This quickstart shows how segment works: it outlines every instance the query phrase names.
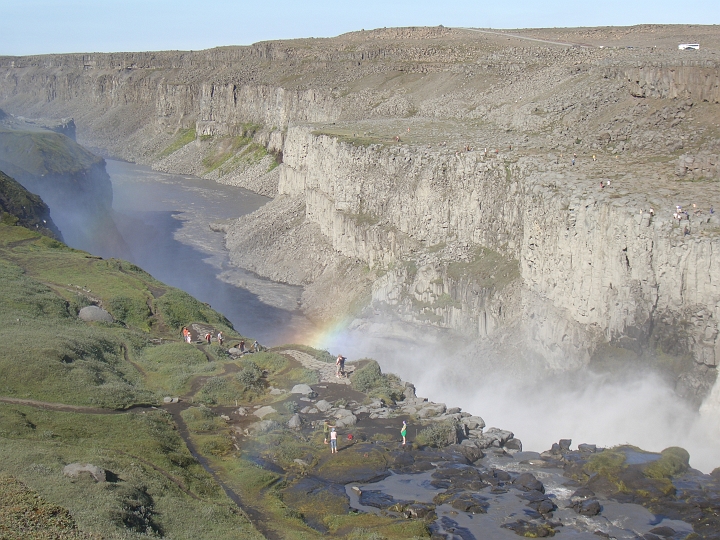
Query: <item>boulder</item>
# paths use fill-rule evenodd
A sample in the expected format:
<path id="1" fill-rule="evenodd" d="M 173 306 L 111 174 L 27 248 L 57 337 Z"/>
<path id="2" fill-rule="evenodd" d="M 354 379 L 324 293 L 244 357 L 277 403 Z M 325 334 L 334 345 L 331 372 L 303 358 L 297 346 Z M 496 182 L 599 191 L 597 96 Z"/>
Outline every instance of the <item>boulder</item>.
<path id="1" fill-rule="evenodd" d="M 80 310 L 78 315 L 81 320 L 88 322 L 102 322 L 113 323 L 114 320 L 111 314 L 105 310 L 97 306 L 91 305 L 93 306 L 86 306 L 81 309 Z"/>
<path id="2" fill-rule="evenodd" d="M 296 394 L 302 394 L 307 396 L 308 395 L 314 394 L 314 392 L 310 386 L 306 384 L 297 384 L 292 388 L 291 393 Z"/>
<path id="3" fill-rule="evenodd" d="M 530 491 L 535 490 L 544 493 L 545 491 L 543 484 L 532 474 L 527 472 L 521 474 L 513 480 L 513 485 L 519 489 L 526 491 Z"/>
<path id="4" fill-rule="evenodd" d="M 602 508 L 600 504 L 597 500 L 593 499 L 586 500 L 579 500 L 573 503 L 572 507 L 578 514 L 586 516 L 594 516 L 600 514 Z"/>
<path id="5" fill-rule="evenodd" d="M 246 416 L 248 413 L 247 409 L 243 407 L 239 407 L 236 411 L 237 414 L 241 416 Z"/>
<path id="6" fill-rule="evenodd" d="M 511 450 L 522 451 L 522 443 L 519 439 L 513 438 L 511 438 L 504 444 L 504 448 Z"/>
<path id="7" fill-rule="evenodd" d="M 106 471 L 99 467 L 89 464 L 72 463 L 67 465 L 63 469 L 63 474 L 68 477 L 77 478 L 82 473 L 87 473 L 97 482 L 106 482 L 107 480 Z"/>
<path id="8" fill-rule="evenodd" d="M 509 439 L 515 438 L 512 432 L 493 427 L 492 427 L 485 431 L 484 436 L 493 438 L 497 440 L 502 447 Z"/>
<path id="9" fill-rule="evenodd" d="M 315 403 L 315 406 L 318 410 L 322 412 L 326 412 L 332 408 L 332 405 L 327 401 L 323 399 L 322 399 Z"/>
<path id="10" fill-rule="evenodd" d="M 566 452 L 570 450 L 570 447 L 572 443 L 572 439 L 560 439 L 559 444 L 558 442 L 561 452 Z"/>
<path id="11" fill-rule="evenodd" d="M 594 453 L 598 450 L 595 444 L 587 444 L 583 443 L 578 445 L 578 450 L 581 452 Z"/>
<path id="12" fill-rule="evenodd" d="M 336 427 L 346 427 L 354 425 L 357 423 L 357 418 L 351 411 L 344 409 L 338 409 L 334 414 L 335 418 L 337 418 Z"/>
<path id="13" fill-rule="evenodd" d="M 287 423 L 288 428 L 293 429 L 299 429 L 302 425 L 302 420 L 299 414 L 295 413 L 290 419 Z"/>
<path id="14" fill-rule="evenodd" d="M 261 419 L 270 414 L 276 413 L 278 411 L 271 406 L 264 406 L 260 408 L 253 412 L 253 414 Z"/>
<path id="15" fill-rule="evenodd" d="M 179 399 L 180 398 L 167 396 L 163 398 L 163 402 L 167 404 L 174 403 L 178 403 Z"/>
<path id="16" fill-rule="evenodd" d="M 462 422 L 466 425 L 469 430 L 473 430 L 477 429 L 482 430 L 486 425 L 484 421 L 481 417 L 477 416 L 468 416 L 463 418 Z"/>
<path id="17" fill-rule="evenodd" d="M 416 390 L 413 384 L 405 382 L 405 388 L 403 392 L 405 399 L 412 399 L 416 398 Z"/>

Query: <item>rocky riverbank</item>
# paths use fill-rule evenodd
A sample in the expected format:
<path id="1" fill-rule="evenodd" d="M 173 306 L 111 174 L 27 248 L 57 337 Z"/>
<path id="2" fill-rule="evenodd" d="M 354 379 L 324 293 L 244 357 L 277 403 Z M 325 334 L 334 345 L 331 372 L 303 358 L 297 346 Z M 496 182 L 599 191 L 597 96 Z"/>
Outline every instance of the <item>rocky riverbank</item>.
<path id="1" fill-rule="evenodd" d="M 329 533 L 327 515 L 328 508 L 406 521 L 411 531 L 418 522 L 426 525 L 432 538 L 463 539 L 566 536 L 576 538 L 619 538 L 665 539 L 714 538 L 720 531 L 714 499 L 720 491 L 719 471 L 706 475 L 688 467 L 688 453 L 679 447 L 654 454 L 629 445 L 606 449 L 583 443 L 572 449 L 572 440 L 561 440 L 543 453 L 523 451 L 522 443 L 509 431 L 493 427 L 487 429 L 482 417 L 416 396 L 413 385 L 390 376 L 391 386 L 404 392 L 391 402 L 358 392 L 358 381 L 366 380 L 368 370 L 375 370 L 370 395 L 386 382 L 373 363 L 360 362 L 349 380 L 333 376 L 333 367 L 301 351 L 288 349 L 278 352 L 321 374 L 317 384 L 270 389 L 281 401 L 272 406 L 241 407 L 224 417 L 233 431 L 242 454 L 278 479 L 281 499 L 310 527 L 320 533 Z M 323 446 L 323 422 L 338 430 L 338 453 L 302 450 L 291 460 L 284 451 L 265 444 L 278 430 L 293 433 L 292 439 Z M 284 426 L 270 419 L 282 409 L 296 410 Z M 403 446 L 400 430 L 403 420 L 409 422 L 407 444 Z"/>

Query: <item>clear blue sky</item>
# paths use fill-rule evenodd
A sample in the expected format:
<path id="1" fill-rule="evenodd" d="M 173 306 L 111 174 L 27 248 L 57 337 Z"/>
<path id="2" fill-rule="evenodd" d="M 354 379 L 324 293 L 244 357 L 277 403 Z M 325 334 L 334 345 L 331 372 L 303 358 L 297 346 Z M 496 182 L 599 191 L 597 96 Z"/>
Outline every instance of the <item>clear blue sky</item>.
<path id="1" fill-rule="evenodd" d="M 644 23 L 720 24 L 720 0 L 609 0 L 589 3 L 585 1 L 549 0 L 484 1 L 480 0 L 252 0 L 0 0 L 0 55 L 18 55 L 47 53 L 164 50 L 174 49 L 195 50 L 225 45 L 243 45 L 265 40 L 302 37 L 328 37 L 354 30 L 398 26 L 432 26 L 436 25 L 503 28 L 593 26 L 623 26 Z"/>

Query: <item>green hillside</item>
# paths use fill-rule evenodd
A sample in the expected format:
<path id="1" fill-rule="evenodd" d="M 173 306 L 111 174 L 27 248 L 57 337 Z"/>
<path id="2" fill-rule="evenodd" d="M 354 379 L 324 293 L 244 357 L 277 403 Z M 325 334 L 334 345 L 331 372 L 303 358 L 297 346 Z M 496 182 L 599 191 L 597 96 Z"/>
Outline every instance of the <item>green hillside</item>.
<path id="1" fill-rule="evenodd" d="M 200 323 L 225 332 L 229 339 L 240 337 L 224 317 L 183 292 L 164 285 L 134 265 L 118 260 L 102 260 L 23 227 L 0 224 L 0 339 L 3 343 L 0 363 L 0 474 L 10 475 L 31 487 L 49 504 L 68 508 L 81 530 L 107 538 L 126 538 L 128 532 L 184 538 L 232 538 L 257 536 L 248 520 L 190 453 L 168 413 L 150 408 L 124 413 L 131 405 L 160 403 L 167 390 L 180 391 L 195 374 L 211 375 L 222 370 L 218 348 L 180 344 L 178 321 Z M 84 477 L 72 482 L 62 474 L 63 465 L 74 462 L 95 463 L 116 475 L 120 480 L 100 484 Z M 115 323 L 87 323 L 76 316 L 83 306 L 95 304 L 112 313 Z M 21 538 L 58 538 L 67 531 L 61 527 L 56 534 L 29 532 Z M 61 520 L 62 527 L 72 527 Z"/>
<path id="2" fill-rule="evenodd" d="M 49 209 L 39 196 L 29 192 L 17 181 L 0 171 L 0 221 L 6 224 L 16 224 L 42 233 L 57 239 L 61 239 L 60 233 L 50 217 Z"/>
<path id="3" fill-rule="evenodd" d="M 86 170 L 95 165 L 102 163 L 102 159 L 87 150 L 65 135 L 46 130 L 22 131 L 4 128 L 0 128 L 0 168 L 13 177 L 28 175 L 41 177 L 48 175 L 73 175 Z"/>

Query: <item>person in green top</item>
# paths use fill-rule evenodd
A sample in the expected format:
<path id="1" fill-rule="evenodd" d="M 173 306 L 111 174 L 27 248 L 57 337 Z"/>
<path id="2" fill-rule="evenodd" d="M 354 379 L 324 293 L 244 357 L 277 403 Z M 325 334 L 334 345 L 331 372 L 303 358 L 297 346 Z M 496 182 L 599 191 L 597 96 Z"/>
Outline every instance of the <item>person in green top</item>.
<path id="1" fill-rule="evenodd" d="M 405 445 L 406 444 L 407 426 L 406 421 L 403 421 L 403 423 L 401 431 L 401 435 L 403 439 L 403 440 L 402 444 Z"/>

